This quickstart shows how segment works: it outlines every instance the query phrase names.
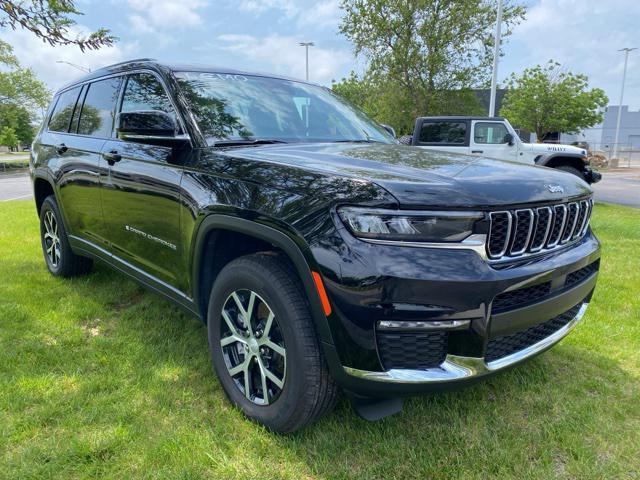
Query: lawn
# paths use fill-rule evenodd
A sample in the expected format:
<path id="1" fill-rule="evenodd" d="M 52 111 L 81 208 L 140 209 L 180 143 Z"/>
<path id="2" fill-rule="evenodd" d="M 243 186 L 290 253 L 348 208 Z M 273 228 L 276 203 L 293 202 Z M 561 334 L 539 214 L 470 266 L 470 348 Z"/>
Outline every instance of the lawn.
<path id="1" fill-rule="evenodd" d="M 59 478 L 281 479 L 377 478 L 456 479 L 640 478 L 640 211 L 600 204 L 596 208 L 593 226 L 603 242 L 602 268 L 598 288 L 583 323 L 555 349 L 520 367 L 465 390 L 410 399 L 402 413 L 373 424 L 359 419 L 344 399 L 333 413 L 304 431 L 286 437 L 273 434 L 247 420 L 229 405 L 209 364 L 205 328 L 157 296 L 99 265 L 89 277 L 71 280 L 55 279 L 47 273 L 40 252 L 35 211 L 31 201 L 0 203 L 0 479 Z"/>

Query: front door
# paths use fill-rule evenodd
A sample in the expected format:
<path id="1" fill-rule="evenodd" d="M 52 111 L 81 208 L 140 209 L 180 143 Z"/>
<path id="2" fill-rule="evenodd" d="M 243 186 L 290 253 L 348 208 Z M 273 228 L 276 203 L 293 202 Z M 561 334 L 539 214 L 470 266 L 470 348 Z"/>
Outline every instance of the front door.
<path id="1" fill-rule="evenodd" d="M 496 159 L 517 161 L 518 157 L 518 149 L 514 142 L 510 145 L 506 137 L 509 132 L 504 123 L 488 121 L 473 121 L 473 134 L 471 137 L 471 144 L 470 153 Z"/>
<path id="2" fill-rule="evenodd" d="M 183 247 L 180 240 L 180 185 L 185 155 L 189 150 L 145 143 L 112 139 L 103 145 L 103 155 L 107 161 L 107 167 L 102 183 L 104 222 L 107 229 L 113 255 L 160 281 L 174 288 L 184 288 L 183 282 L 184 276 Z M 139 73 L 128 76 L 121 102 L 121 112 L 159 110 L 175 115 L 175 111 L 160 81 L 152 73 Z"/>

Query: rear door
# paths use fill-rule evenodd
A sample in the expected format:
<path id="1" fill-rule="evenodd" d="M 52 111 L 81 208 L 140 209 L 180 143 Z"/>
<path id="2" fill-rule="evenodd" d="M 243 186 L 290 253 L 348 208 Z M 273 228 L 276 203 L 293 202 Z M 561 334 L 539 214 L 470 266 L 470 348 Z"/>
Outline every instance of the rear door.
<path id="1" fill-rule="evenodd" d="M 177 288 L 184 287 L 185 267 L 183 260 L 183 250 L 180 239 L 180 185 L 185 157 L 191 149 L 181 149 L 142 141 L 125 141 L 114 138 L 103 146 L 103 155 L 119 158 L 116 162 L 107 163 L 102 180 L 102 186 L 105 226 L 108 231 L 113 255 L 164 283 Z M 155 74 L 143 72 L 128 75 L 121 101 L 121 112 L 159 110 L 175 116 L 175 110 L 165 89 Z"/>
<path id="2" fill-rule="evenodd" d="M 97 245 L 106 246 L 102 231 L 102 215 L 99 184 L 101 163 L 101 150 L 106 138 L 78 133 L 79 123 L 86 125 L 90 123 L 96 126 L 110 122 L 109 115 L 101 116 L 96 112 L 90 113 L 86 109 L 83 117 L 83 102 L 91 86 L 87 84 L 72 88 L 60 94 L 42 139 L 42 145 L 53 153 L 48 164 L 56 176 L 57 194 L 69 234 Z"/>
<path id="3" fill-rule="evenodd" d="M 473 123 L 473 134 L 471 140 L 471 153 L 497 159 L 516 161 L 518 160 L 518 149 L 515 143 L 510 144 L 506 137 L 509 131 L 504 123 L 492 121 L 483 121 L 475 120 Z"/>
<path id="4" fill-rule="evenodd" d="M 443 150 L 458 153 L 469 153 L 469 121 L 465 120 L 445 119 L 423 119 L 420 125 L 418 125 L 414 132 L 416 139 L 415 145 L 428 149 Z"/>

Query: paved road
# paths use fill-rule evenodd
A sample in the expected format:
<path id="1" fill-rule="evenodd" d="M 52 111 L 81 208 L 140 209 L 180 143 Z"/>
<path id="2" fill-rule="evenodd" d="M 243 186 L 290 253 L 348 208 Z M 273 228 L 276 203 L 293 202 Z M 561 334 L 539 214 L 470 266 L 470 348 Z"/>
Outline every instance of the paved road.
<path id="1" fill-rule="evenodd" d="M 595 197 L 597 201 L 619 204 L 633 207 L 640 208 L 640 169 L 633 168 L 631 169 L 621 169 L 611 172 L 604 172 L 602 181 L 594 185 Z M 31 184 L 27 174 L 22 173 L 14 174 L 0 175 L 0 201 L 4 201 L 30 198 L 32 194 Z"/>
<path id="2" fill-rule="evenodd" d="M 603 179 L 598 183 L 593 186 L 595 193 L 595 197 L 596 201 L 618 204 L 638 208 L 640 208 L 640 168 L 633 168 L 629 169 L 619 169 L 609 172 L 603 172 Z"/>
<path id="3" fill-rule="evenodd" d="M 30 180 L 27 174 L 23 173 L 14 173 L 10 174 L 4 174 L 0 175 L 0 202 L 5 201 L 31 198 L 33 194 Z"/>

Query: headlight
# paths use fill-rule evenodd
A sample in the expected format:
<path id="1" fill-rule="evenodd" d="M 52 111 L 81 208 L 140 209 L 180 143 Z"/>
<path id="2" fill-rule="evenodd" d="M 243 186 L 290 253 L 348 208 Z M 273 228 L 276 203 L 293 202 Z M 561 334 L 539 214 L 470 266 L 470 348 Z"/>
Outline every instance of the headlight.
<path id="1" fill-rule="evenodd" d="M 459 242 L 470 236 L 474 231 L 474 225 L 485 216 L 479 212 L 444 212 L 387 210 L 383 209 L 372 209 L 356 207 L 341 207 L 337 210 L 341 219 L 354 236 L 365 239 L 412 242 Z"/>

